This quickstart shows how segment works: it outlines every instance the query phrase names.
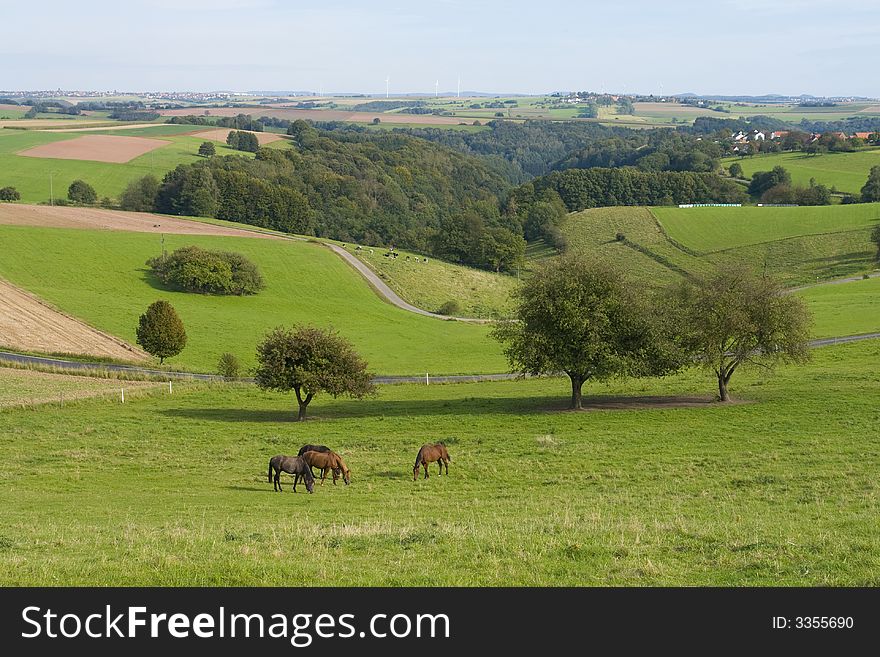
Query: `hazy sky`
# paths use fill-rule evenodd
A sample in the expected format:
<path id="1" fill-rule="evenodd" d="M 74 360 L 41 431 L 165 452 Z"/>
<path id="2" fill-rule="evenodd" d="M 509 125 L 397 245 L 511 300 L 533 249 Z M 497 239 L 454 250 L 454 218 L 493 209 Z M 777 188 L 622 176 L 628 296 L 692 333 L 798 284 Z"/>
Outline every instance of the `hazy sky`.
<path id="1" fill-rule="evenodd" d="M 405 0 L 321 0 L 309 3 L 290 0 L 42 0 L 38 3 L 3 0 L 0 48 L 0 89 L 239 90 L 301 90 L 384 92 L 387 75 L 392 92 L 433 92 L 435 79 L 442 90 L 454 90 L 460 74 L 463 90 L 536 93 L 583 89 L 650 93 L 799 94 L 880 96 L 880 0 L 612 0 L 608 2 L 536 0 Z"/>

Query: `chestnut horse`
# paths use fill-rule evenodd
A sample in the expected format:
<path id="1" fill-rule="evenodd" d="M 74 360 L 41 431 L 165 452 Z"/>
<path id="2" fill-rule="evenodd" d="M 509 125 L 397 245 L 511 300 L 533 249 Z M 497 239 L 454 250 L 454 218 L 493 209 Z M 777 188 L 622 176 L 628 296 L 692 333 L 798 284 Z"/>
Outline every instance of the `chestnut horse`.
<path id="1" fill-rule="evenodd" d="M 302 456 L 308 451 L 312 451 L 324 453 L 332 452 L 330 448 L 324 445 L 320 445 L 306 444 L 301 447 L 298 453 L 298 456 Z M 313 477 L 314 475 L 314 471 L 312 471 Z"/>
<path id="2" fill-rule="evenodd" d="M 268 476 L 269 481 L 273 481 L 273 470 L 275 471 L 274 478 L 274 490 L 281 493 L 280 475 L 282 471 L 294 475 L 293 492 L 296 492 L 296 484 L 301 476 L 304 480 L 308 493 L 313 493 L 314 479 L 310 467 L 303 458 L 289 456 L 279 455 L 269 459 Z"/>
<path id="3" fill-rule="evenodd" d="M 426 444 L 421 447 L 417 455 L 413 469 L 413 480 L 416 481 L 420 465 L 424 470 L 424 478 L 428 478 L 428 464 L 437 460 L 440 469 L 437 475 L 442 475 L 444 464 L 446 469 L 446 474 L 448 477 L 448 463 L 451 459 L 445 446 L 442 442 L 432 444 Z"/>
<path id="4" fill-rule="evenodd" d="M 311 450 L 304 453 L 301 458 L 307 463 L 309 467 L 316 467 L 321 469 L 321 485 L 323 485 L 328 470 L 332 472 L 334 485 L 341 474 L 345 485 L 350 484 L 350 471 L 345 463 L 339 455 L 332 451 L 326 452 L 320 452 Z"/>

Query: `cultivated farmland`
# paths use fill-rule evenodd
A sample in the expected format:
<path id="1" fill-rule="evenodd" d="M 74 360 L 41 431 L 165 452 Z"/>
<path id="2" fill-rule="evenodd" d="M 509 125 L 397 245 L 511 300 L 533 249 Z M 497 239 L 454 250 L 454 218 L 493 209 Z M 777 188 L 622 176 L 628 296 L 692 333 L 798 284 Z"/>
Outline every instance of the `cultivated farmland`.
<path id="1" fill-rule="evenodd" d="M 858 194 L 866 181 L 871 167 L 880 165 L 880 149 L 871 149 L 849 153 L 829 153 L 814 155 L 797 152 L 760 155 L 751 157 L 729 158 L 722 161 L 722 166 L 729 167 L 733 162 L 738 162 L 742 168 L 745 176 L 750 178 L 756 171 L 768 171 L 777 166 L 782 166 L 791 174 L 792 180 L 795 184 L 807 186 L 811 179 L 830 188 L 835 187 L 838 191 Z"/>
<path id="2" fill-rule="evenodd" d="M 38 146 L 19 152 L 18 155 L 27 157 L 73 160 L 84 160 L 101 162 L 126 163 L 137 157 L 156 149 L 168 145 L 168 141 L 138 137 L 101 135 L 88 135 L 69 140 L 55 142 Z"/>

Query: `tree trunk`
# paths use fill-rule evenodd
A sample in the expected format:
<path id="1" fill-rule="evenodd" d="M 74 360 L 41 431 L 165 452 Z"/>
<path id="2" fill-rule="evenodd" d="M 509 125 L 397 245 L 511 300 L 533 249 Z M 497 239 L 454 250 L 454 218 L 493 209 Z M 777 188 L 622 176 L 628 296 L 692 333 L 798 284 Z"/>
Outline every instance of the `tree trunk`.
<path id="1" fill-rule="evenodd" d="M 721 402 L 730 402 L 730 397 L 728 391 L 729 376 L 723 374 L 719 374 L 718 377 L 719 393 L 719 397 Z"/>
<path id="2" fill-rule="evenodd" d="M 571 381 L 572 391 L 570 409 L 577 410 L 582 408 L 581 402 L 582 398 L 582 388 L 584 381 L 580 376 L 569 374 Z"/>
<path id="3" fill-rule="evenodd" d="M 313 398 L 314 393 L 307 394 L 305 398 L 302 397 L 301 390 L 298 386 L 294 388 L 299 407 L 297 421 L 301 421 L 305 419 L 307 407 Z"/>
<path id="4" fill-rule="evenodd" d="M 308 404 L 302 401 L 298 401 L 299 409 L 297 419 L 297 421 L 301 421 L 305 419 L 307 406 Z"/>

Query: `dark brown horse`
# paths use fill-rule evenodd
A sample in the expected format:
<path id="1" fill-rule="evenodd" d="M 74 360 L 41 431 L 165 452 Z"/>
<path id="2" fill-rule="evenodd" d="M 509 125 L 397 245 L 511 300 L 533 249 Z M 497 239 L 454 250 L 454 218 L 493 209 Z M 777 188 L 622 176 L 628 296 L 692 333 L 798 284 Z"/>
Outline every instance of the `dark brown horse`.
<path id="1" fill-rule="evenodd" d="M 324 445 L 320 445 L 306 444 L 301 447 L 298 453 L 298 456 L 302 456 L 308 451 L 312 451 L 324 453 L 328 453 L 332 451 L 330 448 Z M 312 471 L 314 477 L 314 471 Z"/>
<path id="2" fill-rule="evenodd" d="M 448 462 L 452 460 L 445 446 L 442 442 L 432 444 L 426 444 L 421 447 L 417 455 L 413 469 L 413 480 L 416 481 L 420 466 L 424 468 L 424 478 L 428 478 L 428 464 L 437 461 L 440 469 L 437 475 L 442 475 L 444 465 L 445 465 L 447 477 L 448 475 Z"/>
<path id="3" fill-rule="evenodd" d="M 268 476 L 269 481 L 273 481 L 273 469 L 274 471 L 274 490 L 278 492 L 282 491 L 280 480 L 280 476 L 281 472 L 286 472 L 294 475 L 293 492 L 296 492 L 296 486 L 300 476 L 304 480 L 308 493 L 313 493 L 314 483 L 314 478 L 308 464 L 299 456 L 295 457 L 289 456 L 279 455 L 269 459 Z"/>
<path id="4" fill-rule="evenodd" d="M 307 451 L 301 457 L 310 467 L 316 467 L 321 469 L 321 485 L 323 485 L 327 472 L 332 471 L 334 485 L 341 474 L 345 485 L 350 484 L 350 470 L 340 456 L 336 453 L 332 451 L 327 452 Z"/>

